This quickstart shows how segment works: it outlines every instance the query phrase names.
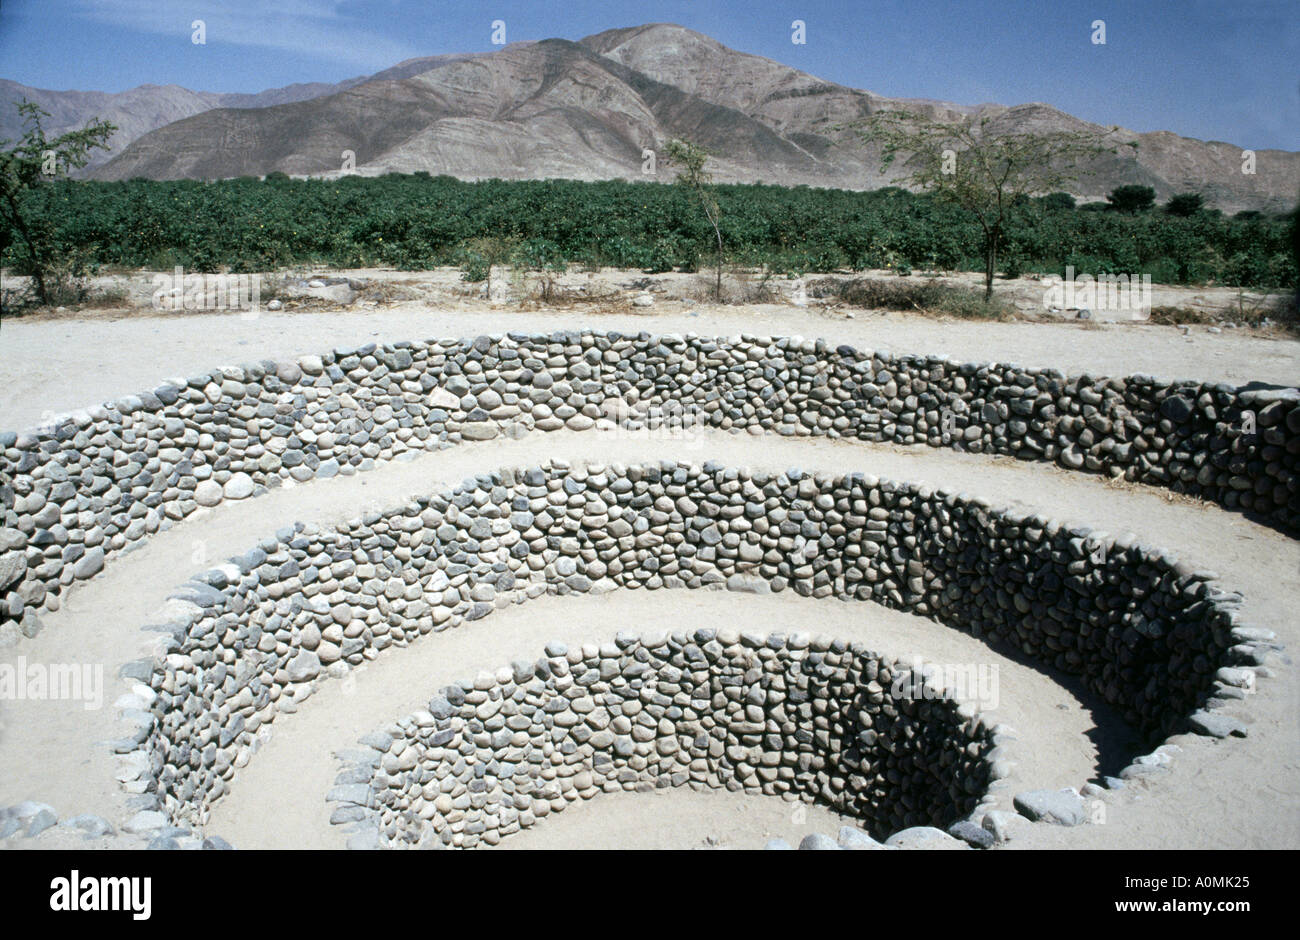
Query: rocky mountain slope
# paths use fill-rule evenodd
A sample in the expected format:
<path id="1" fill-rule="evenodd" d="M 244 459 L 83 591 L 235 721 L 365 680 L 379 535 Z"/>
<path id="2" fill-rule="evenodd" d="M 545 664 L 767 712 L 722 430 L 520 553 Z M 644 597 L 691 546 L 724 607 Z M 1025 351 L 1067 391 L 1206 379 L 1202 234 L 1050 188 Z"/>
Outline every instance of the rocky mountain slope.
<path id="1" fill-rule="evenodd" d="M 1024 131 L 1097 129 L 1092 125 L 1045 104 L 964 106 L 921 99 L 892 99 L 828 82 L 768 59 L 730 49 L 704 35 L 667 23 L 607 31 L 582 40 L 583 45 L 644 74 L 715 103 L 740 110 L 869 185 L 881 184 L 874 153 L 837 129 L 882 108 L 906 108 L 936 120 L 968 120 L 989 116 L 993 127 Z M 1257 151 L 1255 174 L 1242 174 L 1242 148 L 1220 141 L 1205 142 L 1163 131 L 1140 134 L 1122 129 L 1113 137 L 1120 154 L 1097 159 L 1081 174 L 1076 194 L 1097 200 L 1119 184 L 1134 183 L 1153 186 L 1162 200 L 1180 191 L 1204 192 L 1207 202 L 1229 212 L 1247 208 L 1283 211 L 1294 205 L 1300 192 L 1300 153 L 1272 150 Z M 1127 153 L 1130 141 L 1138 144 L 1135 158 Z"/>
<path id="2" fill-rule="evenodd" d="M 24 100 L 36 103 L 51 116 L 42 122 L 47 135 L 52 137 L 81 127 L 94 118 L 103 118 L 119 128 L 110 140 L 111 151 L 93 150 L 88 167 L 94 167 L 107 162 L 135 140 L 151 131 L 190 116 L 219 108 L 249 109 L 299 102 L 336 93 L 372 80 L 398 79 L 421 73 L 441 62 L 469 58 L 479 54 L 467 54 L 424 57 L 408 60 L 372 76 L 359 76 L 336 83 L 297 83 L 256 93 L 217 93 L 191 90 L 177 85 L 143 85 L 118 93 L 90 91 L 57 91 L 32 87 L 0 78 L 0 140 L 17 140 L 26 129 L 16 106 Z"/>
<path id="3" fill-rule="evenodd" d="M 950 122 L 990 118 L 994 127 L 1054 130 L 1096 127 L 1045 104 L 963 106 L 918 99 L 891 99 L 826 81 L 766 58 L 732 50 L 702 34 L 666 23 L 606 31 L 575 42 L 556 40 L 513 44 L 494 52 L 413 59 L 378 74 L 333 85 L 295 85 L 251 95 L 217 95 L 167 86 L 146 86 L 116 95 L 77 92 L 51 93 L 0 83 L 0 102 L 21 90 L 56 114 L 52 127 L 69 127 L 95 113 L 120 125 L 115 156 L 90 171 L 98 179 L 220 177 L 277 172 L 328 176 L 342 171 L 344 150 L 354 153 L 358 173 L 429 171 L 467 178 L 645 179 L 643 149 L 659 150 L 673 136 L 694 140 L 717 155 L 711 165 L 718 180 L 859 188 L 877 187 L 897 177 L 880 173 L 877 153 L 846 128 L 882 108 L 906 107 Z M 1241 148 L 1162 133 L 1119 131 L 1116 141 L 1138 143 L 1085 166 L 1076 194 L 1093 199 L 1124 183 L 1151 185 L 1161 199 L 1193 189 L 1224 211 L 1290 209 L 1300 191 L 1300 152 L 1258 151 L 1254 175 L 1242 174 Z M 653 178 L 671 180 L 673 170 L 659 161 Z M 5 113 L 0 109 L 0 136 L 14 136 Z"/>
<path id="4" fill-rule="evenodd" d="M 153 130 L 191 116 L 217 108 L 254 108 L 299 101 L 340 90 L 345 85 L 362 83 L 366 78 L 357 78 L 341 85 L 318 83 L 296 84 L 255 94 L 224 94 L 190 90 L 176 85 L 143 85 L 118 93 L 87 91 L 50 91 L 0 79 L 0 140 L 17 140 L 25 129 L 16 105 L 23 100 L 34 102 L 51 116 L 42 122 L 47 135 L 53 137 L 80 127 L 93 118 L 103 118 L 119 128 L 110 140 L 111 151 L 94 151 L 90 166 L 105 163 L 136 139 Z"/>

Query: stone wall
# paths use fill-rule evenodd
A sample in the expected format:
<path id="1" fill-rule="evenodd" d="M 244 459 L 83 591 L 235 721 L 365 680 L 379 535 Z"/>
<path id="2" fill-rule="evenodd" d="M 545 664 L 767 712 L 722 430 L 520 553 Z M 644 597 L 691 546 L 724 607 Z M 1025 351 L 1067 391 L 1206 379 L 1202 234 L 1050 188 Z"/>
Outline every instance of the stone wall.
<path id="1" fill-rule="evenodd" d="M 548 644 L 545 656 L 447 687 L 423 709 L 365 740 L 369 752 L 343 773 L 348 781 L 331 794 L 338 802 L 332 822 L 373 821 L 379 846 L 397 847 L 489 845 L 577 802 L 604 793 L 686 786 L 742 791 L 824 803 L 880 834 L 920 825 L 946 826 L 975 809 L 992 778 L 993 730 L 945 694 L 891 694 L 901 685 L 920 685 L 910 665 L 883 659 L 859 645 L 805 635 L 743 636 L 732 630 L 701 629 L 696 632 L 648 637 L 621 634 L 613 643 L 571 650 L 561 643 Z"/>
<path id="2" fill-rule="evenodd" d="M 1056 371 L 864 352 L 795 338 L 660 336 L 585 332 L 371 345 L 287 362 L 251 363 L 185 379 L 80 412 L 33 432 L 0 432 L 0 645 L 40 630 L 39 612 L 56 609 L 65 588 L 100 571 L 106 558 L 203 507 L 252 496 L 285 482 L 350 473 L 459 442 L 561 428 L 586 429 L 603 420 L 638 423 L 648 409 L 667 408 L 691 426 L 787 435 L 820 435 L 897 444 L 923 444 L 1010 455 L 1172 488 L 1245 511 L 1292 532 L 1300 530 L 1300 391 L 1247 391 L 1193 382 L 1161 383 L 1149 377 L 1066 377 Z"/>
<path id="3" fill-rule="evenodd" d="M 154 697 L 129 716 L 133 731 L 117 748 L 134 754 L 142 773 L 133 786 L 158 792 L 162 808 L 178 823 L 200 825 L 236 770 L 249 760 L 277 712 L 293 710 L 323 674 L 338 676 L 382 651 L 546 593 L 719 586 L 742 592 L 794 591 L 805 596 L 871 601 L 926 616 L 1080 679 L 1151 741 L 1181 728 L 1189 715 L 1212 698 L 1237 693 L 1232 666 L 1248 653 L 1250 635 L 1235 626 L 1238 597 L 1215 589 L 1212 574 L 1188 569 L 1156 550 L 1062 527 L 1041 518 L 994 510 L 980 500 L 861 475 L 758 474 L 708 463 L 701 466 L 667 463 L 638 466 L 537 467 L 482 475 L 453 491 L 359 518 L 335 530 L 297 524 L 182 588 L 187 613 L 165 624 L 167 655 L 138 669 Z"/>

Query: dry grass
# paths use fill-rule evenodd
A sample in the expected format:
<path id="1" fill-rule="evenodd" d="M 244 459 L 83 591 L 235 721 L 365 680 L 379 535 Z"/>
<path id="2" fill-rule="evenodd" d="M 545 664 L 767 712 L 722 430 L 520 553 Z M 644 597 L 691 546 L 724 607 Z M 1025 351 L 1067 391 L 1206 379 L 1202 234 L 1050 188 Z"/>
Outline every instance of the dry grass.
<path id="1" fill-rule="evenodd" d="M 1300 318 L 1297 314 L 1297 296 L 1291 292 L 1247 296 L 1247 292 L 1241 290 L 1234 310 L 1210 312 L 1194 308 L 1175 306 L 1152 307 L 1149 322 L 1159 325 L 1212 325 L 1230 322 L 1243 326 L 1268 329 L 1281 334 L 1300 335 Z"/>
<path id="2" fill-rule="evenodd" d="M 962 319 L 1005 320 L 1015 315 L 1015 307 L 995 296 L 986 302 L 981 290 L 946 284 L 931 279 L 891 278 L 855 278 L 848 281 L 824 277 L 808 284 L 808 296 L 816 298 L 833 298 L 846 305 L 868 309 L 878 309 L 917 312 L 931 316 L 949 316 Z"/>
<path id="3" fill-rule="evenodd" d="M 593 281 L 586 284 L 567 286 L 561 283 L 558 274 L 545 272 L 522 279 L 515 292 L 520 298 L 519 305 L 522 310 L 561 309 L 580 307 L 593 312 L 602 312 L 601 308 L 614 304 L 621 299 L 621 292 Z"/>
<path id="4" fill-rule="evenodd" d="M 778 286 L 778 281 L 784 279 L 770 270 L 732 269 L 724 268 L 721 284 L 721 296 L 717 296 L 717 272 L 701 271 L 675 290 L 675 297 L 684 301 L 706 304 L 719 303 L 726 305 L 748 305 L 785 303 L 789 294 Z"/>
<path id="5" fill-rule="evenodd" d="M 1171 306 L 1153 307 L 1150 313 L 1149 322 L 1160 325 L 1211 324 L 1215 322 L 1215 318 L 1207 312 L 1191 308 Z"/>
<path id="6" fill-rule="evenodd" d="M 359 291 L 356 302 L 372 302 L 384 305 L 420 300 L 423 296 L 421 292 L 405 284 L 388 281 L 366 282 Z"/>
<path id="7" fill-rule="evenodd" d="M 38 301 L 33 280 L 28 278 L 15 287 L 6 285 L 0 293 L 0 311 L 4 316 L 15 317 L 61 312 L 60 308 L 76 311 L 86 308 L 117 310 L 131 307 L 129 291 L 124 284 L 112 284 L 106 287 L 96 286 L 88 274 L 69 266 L 54 266 L 44 275 L 48 302 L 43 304 Z"/>

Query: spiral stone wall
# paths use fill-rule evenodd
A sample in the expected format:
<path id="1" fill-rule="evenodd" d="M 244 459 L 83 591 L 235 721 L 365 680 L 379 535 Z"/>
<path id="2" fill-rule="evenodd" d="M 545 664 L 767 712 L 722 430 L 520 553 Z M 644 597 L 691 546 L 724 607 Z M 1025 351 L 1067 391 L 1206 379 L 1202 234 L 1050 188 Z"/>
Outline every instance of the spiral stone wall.
<path id="1" fill-rule="evenodd" d="M 260 728 L 302 700 L 322 673 L 340 675 L 389 646 L 404 646 L 424 634 L 484 618 L 496 608 L 540 595 L 716 585 L 747 592 L 792 590 L 805 596 L 866 600 L 926 616 L 1081 679 L 1151 741 L 1181 728 L 1188 715 L 1214 697 L 1229 696 L 1251 636 L 1235 626 L 1238 596 L 1215 589 L 1212 574 L 1188 569 L 1155 550 L 1060 527 L 1038 517 L 994 510 L 979 500 L 860 475 L 759 474 L 709 463 L 701 466 L 669 463 L 637 466 L 538 467 L 484 474 L 452 491 L 365 516 L 335 530 L 296 524 L 181 589 L 189 613 L 159 628 L 170 632 L 168 654 L 142 674 L 157 697 L 132 717 L 134 732 L 118 749 L 135 753 L 143 788 L 157 791 L 166 812 L 179 823 L 201 825 L 228 781 L 258 747 Z M 889 819 L 893 803 L 875 795 L 870 803 Z"/>
<path id="2" fill-rule="evenodd" d="M 642 638 L 621 633 L 614 643 L 573 650 L 554 642 L 536 662 L 522 662 L 449 687 L 392 730 L 367 737 L 375 755 L 351 768 L 333 816 L 336 823 L 373 817 L 383 846 L 490 844 L 600 792 L 643 791 L 678 786 L 743 791 L 825 803 L 879 834 L 919 825 L 946 826 L 975 809 L 992 777 L 992 727 L 944 695 L 893 695 L 900 685 L 912 686 L 911 667 L 831 638 L 775 635 L 764 637 L 707 629 Z"/>
<path id="3" fill-rule="evenodd" d="M 39 612 L 56 609 L 64 589 L 101 571 L 106 558 L 201 508 L 251 496 L 287 481 L 346 474 L 462 441 L 564 428 L 583 430 L 606 418 L 624 422 L 646 405 L 672 407 L 701 427 L 938 446 L 1009 455 L 1171 488 L 1252 513 L 1291 532 L 1300 531 L 1300 391 L 1250 390 L 1192 382 L 1162 383 L 1150 377 L 1104 378 L 1003 364 L 955 363 L 939 357 L 893 356 L 794 338 L 662 336 L 583 332 L 369 345 L 286 362 L 258 362 L 175 380 L 24 433 L 0 432 L 0 644 L 40 630 Z"/>

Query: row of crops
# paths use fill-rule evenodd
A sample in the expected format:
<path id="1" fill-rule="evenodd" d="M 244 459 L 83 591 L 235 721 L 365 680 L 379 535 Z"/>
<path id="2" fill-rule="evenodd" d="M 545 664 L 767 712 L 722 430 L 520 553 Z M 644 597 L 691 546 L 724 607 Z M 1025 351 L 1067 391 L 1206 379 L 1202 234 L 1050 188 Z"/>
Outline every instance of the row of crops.
<path id="1" fill-rule="evenodd" d="M 247 272 L 313 262 L 342 267 L 394 266 L 405 270 L 471 264 L 485 252 L 508 250 L 510 262 L 537 269 L 574 263 L 658 271 L 695 269 L 713 263 L 713 232 L 690 192 L 678 186 L 617 181 L 462 181 L 442 176 L 392 174 L 376 177 L 301 180 L 280 176 L 213 181 L 54 182 L 24 193 L 24 212 L 45 242 L 60 255 L 81 257 L 88 265 Z M 999 252 L 1002 273 L 1051 272 L 1150 274 L 1157 283 L 1216 283 L 1259 288 L 1294 288 L 1297 278 L 1294 217 L 1245 213 L 1232 217 L 1208 210 L 1181 217 L 1157 209 L 1133 214 L 1078 207 L 1050 198 L 1025 201 L 1014 209 Z M 982 233 L 977 222 L 957 208 L 894 188 L 864 192 L 757 185 L 716 186 L 728 262 L 796 274 L 867 268 L 982 270 Z M 3 263 L 21 270 L 24 250 L 12 233 L 6 233 Z"/>

